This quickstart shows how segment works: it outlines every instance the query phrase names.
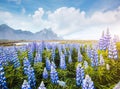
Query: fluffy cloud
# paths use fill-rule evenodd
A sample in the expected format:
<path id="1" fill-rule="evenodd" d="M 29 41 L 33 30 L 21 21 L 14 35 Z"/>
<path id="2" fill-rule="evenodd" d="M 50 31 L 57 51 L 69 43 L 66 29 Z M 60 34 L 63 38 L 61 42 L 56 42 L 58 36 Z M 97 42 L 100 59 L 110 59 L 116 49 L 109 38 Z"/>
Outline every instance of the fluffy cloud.
<path id="1" fill-rule="evenodd" d="M 115 34 L 120 34 L 119 27 L 120 29 L 120 20 L 119 22 L 120 16 L 120 7 L 118 7 L 118 8 L 114 10 L 110 10 L 105 12 L 99 11 L 95 12 L 90 16 L 86 15 L 84 11 L 80 11 L 79 9 L 76 9 L 72 7 L 72 8 L 63 7 L 58 9 L 52 13 L 49 13 L 48 15 L 48 19 L 51 23 L 56 24 L 56 28 L 53 27 L 58 34 L 64 35 L 64 38 L 69 39 L 71 39 L 72 36 L 72 39 L 98 39 L 96 38 L 100 37 L 100 32 L 101 34 L 102 30 L 106 30 L 107 27 L 109 27 L 111 32 Z"/>
<path id="2" fill-rule="evenodd" d="M 44 11 L 43 8 L 37 8 L 39 9 L 35 11 L 33 15 L 31 13 L 27 18 L 26 16 L 22 17 L 12 14 L 9 12 L 0 12 L 0 22 L 8 23 L 7 24 L 13 27 L 18 28 L 24 29 L 31 30 L 34 32 L 39 31 L 44 28 L 52 28 L 57 34 L 62 36 L 67 39 L 96 39 L 99 37 L 100 37 L 102 30 L 106 30 L 107 27 L 109 27 L 112 33 L 116 34 L 120 34 L 119 27 L 120 29 L 120 20 L 119 22 L 120 16 L 120 7 L 114 10 L 110 10 L 103 12 L 105 11 L 97 11 L 92 13 L 94 14 L 90 15 L 87 15 L 85 11 L 81 11 L 80 9 L 77 9 L 73 7 L 67 8 L 69 7 L 61 7 L 52 12 L 50 11 Z M 46 19 L 43 19 L 44 16 L 46 16 Z"/>
<path id="3" fill-rule="evenodd" d="M 33 20 L 37 23 L 42 20 L 42 16 L 44 15 L 44 11 L 43 8 L 39 8 L 37 11 L 36 10 L 33 16 L 32 15 Z"/>
<path id="4" fill-rule="evenodd" d="M 76 9 L 72 7 L 71 8 L 63 7 L 58 9 L 52 13 L 49 13 L 48 16 L 48 21 L 57 26 L 55 26 L 57 28 L 55 28 L 54 27 L 54 26 L 53 25 L 52 28 L 54 28 L 55 29 L 56 33 L 57 32 L 60 31 L 59 34 L 67 34 L 80 29 L 81 28 L 77 28 L 75 27 L 80 27 L 80 26 L 85 24 L 85 12 L 83 11 L 78 10 L 80 9 Z M 83 22 L 84 20 L 84 24 Z"/>

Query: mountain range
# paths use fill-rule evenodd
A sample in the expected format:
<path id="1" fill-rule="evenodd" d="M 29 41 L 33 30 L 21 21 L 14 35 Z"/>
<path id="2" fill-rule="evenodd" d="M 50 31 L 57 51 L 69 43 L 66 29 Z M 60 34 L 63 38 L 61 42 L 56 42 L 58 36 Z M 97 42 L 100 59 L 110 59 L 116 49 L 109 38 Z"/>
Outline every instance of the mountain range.
<path id="1" fill-rule="evenodd" d="M 52 31 L 52 29 L 46 29 L 46 28 L 42 30 L 38 31 L 40 32 L 33 33 L 29 31 L 24 31 L 20 29 L 18 30 L 12 28 L 5 24 L 1 24 L 0 27 L 0 39 L 11 40 L 62 40 L 62 38 L 57 35 L 57 34 Z"/>

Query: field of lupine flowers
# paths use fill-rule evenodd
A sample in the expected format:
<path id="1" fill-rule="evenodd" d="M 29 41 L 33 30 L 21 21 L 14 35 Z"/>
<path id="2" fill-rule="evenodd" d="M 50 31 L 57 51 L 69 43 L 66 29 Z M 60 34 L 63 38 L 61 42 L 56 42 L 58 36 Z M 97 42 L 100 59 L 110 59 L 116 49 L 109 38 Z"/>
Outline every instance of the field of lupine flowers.
<path id="1" fill-rule="evenodd" d="M 115 85 L 120 81 L 120 57 L 119 59 L 120 53 L 120 44 L 117 39 L 117 37 L 111 38 L 111 36 L 108 30 L 106 33 L 102 35 L 97 44 L 92 44 L 87 45 L 78 43 L 66 44 L 55 43 L 49 42 L 45 42 L 43 41 L 38 43 L 34 42 L 27 45 L 20 46 L 0 47 L 0 89 L 114 89 L 120 89 L 118 88 L 113 88 L 118 86 Z"/>

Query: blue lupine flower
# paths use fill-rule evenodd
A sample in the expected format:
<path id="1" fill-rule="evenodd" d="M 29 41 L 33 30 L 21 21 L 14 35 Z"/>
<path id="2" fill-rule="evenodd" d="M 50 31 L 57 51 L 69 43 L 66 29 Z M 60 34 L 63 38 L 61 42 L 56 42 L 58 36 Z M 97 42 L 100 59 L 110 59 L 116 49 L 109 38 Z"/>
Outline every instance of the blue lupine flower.
<path id="1" fill-rule="evenodd" d="M 78 51 L 78 62 L 81 62 L 82 60 L 82 56 L 79 50 Z"/>
<path id="2" fill-rule="evenodd" d="M 27 75 L 28 79 L 28 83 L 29 83 L 31 87 L 35 87 L 36 83 L 35 75 L 34 70 L 33 68 L 29 66 L 28 69 L 28 74 Z"/>
<path id="3" fill-rule="evenodd" d="M 52 55 L 52 60 L 54 61 L 55 56 L 55 52 L 56 48 L 55 45 L 52 45 L 52 53 L 51 51 Z"/>
<path id="4" fill-rule="evenodd" d="M 94 89 L 94 84 L 90 77 L 88 76 L 90 75 L 86 75 L 85 79 L 83 80 L 82 89 Z"/>
<path id="5" fill-rule="evenodd" d="M 71 54 L 69 54 L 68 63 L 72 63 L 72 59 Z"/>
<path id="6" fill-rule="evenodd" d="M 78 64 L 77 68 L 76 69 L 76 84 L 77 86 L 81 86 L 84 78 L 84 70 L 81 64 Z"/>
<path id="7" fill-rule="evenodd" d="M 73 48 L 71 44 L 69 48 L 71 48 L 69 50 L 69 54 L 72 54 Z"/>
<path id="8" fill-rule="evenodd" d="M 0 88 L 3 89 L 8 89 L 7 86 L 6 79 L 4 75 L 4 70 L 1 63 L 0 64 Z"/>
<path id="9" fill-rule="evenodd" d="M 15 68 L 20 67 L 20 64 L 16 51 L 13 51 L 12 56 L 12 61 L 14 64 L 14 66 Z"/>
<path id="10" fill-rule="evenodd" d="M 40 89 L 46 89 L 46 88 L 43 81 L 42 81 L 39 87 L 37 88 Z"/>
<path id="11" fill-rule="evenodd" d="M 42 58 L 41 54 L 36 53 L 36 56 L 34 60 L 34 63 L 42 62 Z"/>
<path id="12" fill-rule="evenodd" d="M 100 50 L 104 50 L 108 49 L 108 48 L 110 44 L 111 36 L 109 32 L 109 30 L 108 28 L 106 34 L 104 34 L 104 31 L 101 38 L 99 41 L 99 46 Z"/>
<path id="13" fill-rule="evenodd" d="M 86 51 L 89 58 L 91 59 L 92 57 L 92 50 L 88 45 Z"/>
<path id="14" fill-rule="evenodd" d="M 16 50 L 12 47 L 9 48 L 5 50 L 6 52 L 5 51 L 6 57 L 6 61 L 14 65 L 14 68 L 16 68 L 20 67 L 20 63 L 18 57 Z"/>
<path id="15" fill-rule="evenodd" d="M 31 62 L 33 62 L 33 53 L 31 48 L 29 48 L 28 51 L 28 60 Z"/>
<path id="16" fill-rule="evenodd" d="M 105 62 L 103 58 L 102 54 L 100 54 L 100 58 L 99 65 L 102 65 L 100 66 L 105 65 Z"/>
<path id="17" fill-rule="evenodd" d="M 104 50 L 105 46 L 104 48 L 105 44 L 104 45 L 105 41 L 105 35 L 103 30 L 102 36 L 99 41 L 99 48 L 100 50 Z"/>
<path id="18" fill-rule="evenodd" d="M 4 49 L 1 47 L 0 48 L 0 60 L 2 65 L 7 65 L 7 56 Z"/>
<path id="19" fill-rule="evenodd" d="M 96 50 L 93 50 L 93 54 L 91 60 L 91 65 L 92 67 L 97 66 L 98 66 L 98 54 Z"/>
<path id="20" fill-rule="evenodd" d="M 28 51 L 29 49 L 32 53 L 36 50 L 37 44 L 35 42 L 31 42 L 33 43 L 29 43 L 28 46 Z"/>
<path id="21" fill-rule="evenodd" d="M 42 40 L 40 45 L 41 47 L 41 51 L 43 51 L 45 47 L 45 42 L 43 41 Z"/>
<path id="22" fill-rule="evenodd" d="M 51 70 L 50 74 L 51 82 L 55 84 L 57 84 L 58 79 L 59 80 L 57 71 L 56 70 L 53 66 L 51 66 Z"/>
<path id="23" fill-rule="evenodd" d="M 64 55 L 67 56 L 67 52 L 64 44 L 63 47 Z"/>
<path id="24" fill-rule="evenodd" d="M 27 76 L 28 72 L 28 67 L 31 66 L 29 60 L 26 58 L 24 58 L 23 62 L 24 70 L 24 74 L 26 74 Z"/>
<path id="25" fill-rule="evenodd" d="M 31 89 L 31 88 L 27 81 L 25 79 L 22 85 L 22 88 L 20 89 Z"/>
<path id="26" fill-rule="evenodd" d="M 106 49 L 108 48 L 110 44 L 111 36 L 108 28 L 106 34 L 105 38 L 105 42 L 104 42 Z"/>
<path id="27" fill-rule="evenodd" d="M 64 70 L 65 68 L 66 70 L 66 64 L 65 60 L 65 56 L 61 51 L 60 60 L 60 68 Z"/>
<path id="28" fill-rule="evenodd" d="M 88 68 L 88 62 L 86 61 L 84 61 L 84 67 L 85 69 Z"/>
<path id="29" fill-rule="evenodd" d="M 46 79 L 48 78 L 48 73 L 45 66 L 43 73 L 43 78 Z"/>
<path id="30" fill-rule="evenodd" d="M 42 53 L 44 49 L 45 45 L 44 41 L 43 40 L 38 46 L 37 53 L 42 54 Z"/>
<path id="31" fill-rule="evenodd" d="M 56 68 L 56 66 L 54 62 L 52 60 L 51 65 L 52 66 L 55 68 Z"/>
<path id="32" fill-rule="evenodd" d="M 118 53 L 116 48 L 116 44 L 112 41 L 111 40 L 108 50 L 108 57 L 112 59 L 118 59 Z"/>
<path id="33" fill-rule="evenodd" d="M 46 69 L 49 70 L 51 69 L 51 64 L 49 59 L 47 57 L 46 62 Z"/>
<path id="34" fill-rule="evenodd" d="M 59 57 L 61 55 L 62 49 L 61 44 L 58 45 Z"/>

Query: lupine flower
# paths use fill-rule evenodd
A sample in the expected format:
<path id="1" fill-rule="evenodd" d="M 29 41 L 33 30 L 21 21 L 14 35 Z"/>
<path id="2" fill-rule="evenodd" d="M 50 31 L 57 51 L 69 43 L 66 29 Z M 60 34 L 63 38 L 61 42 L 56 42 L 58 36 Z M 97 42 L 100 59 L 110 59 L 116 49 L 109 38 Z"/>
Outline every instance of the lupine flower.
<path id="1" fill-rule="evenodd" d="M 99 65 L 102 65 L 100 66 L 105 65 L 105 62 L 103 58 L 102 54 L 100 54 L 100 58 Z"/>
<path id="2" fill-rule="evenodd" d="M 111 40 L 108 50 L 108 57 L 112 59 L 118 59 L 118 53 L 116 48 L 116 44 L 112 41 Z"/>
<path id="3" fill-rule="evenodd" d="M 59 55 L 60 57 L 62 50 L 61 44 L 60 43 L 57 47 L 58 47 Z"/>
<path id="4" fill-rule="evenodd" d="M 40 43 L 37 50 L 37 53 L 42 54 L 42 52 L 44 48 L 43 44 L 41 43 Z"/>
<path id="5" fill-rule="evenodd" d="M 56 68 L 56 66 L 54 62 L 52 60 L 51 65 L 52 66 L 55 68 Z"/>
<path id="6" fill-rule="evenodd" d="M 33 53 L 31 48 L 29 48 L 28 51 L 28 60 L 31 62 L 33 62 Z"/>
<path id="7" fill-rule="evenodd" d="M 87 48 L 87 54 L 89 58 L 92 58 L 92 51 L 90 47 L 88 45 Z"/>
<path id="8" fill-rule="evenodd" d="M 43 78 L 46 79 L 48 78 L 48 73 L 45 66 L 43 73 Z"/>
<path id="9" fill-rule="evenodd" d="M 6 48 L 4 51 L 6 55 L 6 61 L 11 62 L 9 63 L 13 64 L 12 59 L 12 57 L 13 53 L 12 55 L 13 51 L 11 48 Z"/>
<path id="10" fill-rule="evenodd" d="M 71 54 L 69 54 L 68 63 L 72 63 L 72 59 Z"/>
<path id="11" fill-rule="evenodd" d="M 29 66 L 28 69 L 28 74 L 27 75 L 28 79 L 28 83 L 29 83 L 31 87 L 35 87 L 36 83 L 35 75 L 34 70 L 33 68 Z"/>
<path id="12" fill-rule="evenodd" d="M 42 62 L 42 58 L 40 54 L 37 53 L 35 59 L 34 58 L 34 63 Z"/>
<path id="13" fill-rule="evenodd" d="M 104 42 L 106 49 L 108 48 L 110 44 L 111 36 L 108 28 L 106 34 L 105 38 L 105 42 Z"/>
<path id="14" fill-rule="evenodd" d="M 84 61 L 84 65 L 85 69 L 88 68 L 88 62 L 86 61 Z"/>
<path id="15" fill-rule="evenodd" d="M 89 75 L 86 75 L 85 79 L 83 80 L 82 89 L 94 89 L 94 84 Z"/>
<path id="16" fill-rule="evenodd" d="M 93 50 L 93 54 L 91 60 L 91 65 L 92 67 L 97 66 L 98 66 L 98 54 L 96 50 Z"/>
<path id="17" fill-rule="evenodd" d="M 57 71 L 56 70 L 53 66 L 51 66 L 51 70 L 50 74 L 51 82 L 55 84 L 57 84 L 58 79 L 59 80 Z"/>
<path id="18" fill-rule="evenodd" d="M 12 57 L 12 61 L 14 64 L 14 66 L 15 68 L 20 67 L 20 63 L 16 52 L 14 51 L 13 50 Z"/>
<path id="19" fill-rule="evenodd" d="M 4 70 L 2 66 L 2 64 L 0 64 L 0 88 L 3 89 L 8 89 L 7 86 L 6 79 L 4 75 Z"/>
<path id="20" fill-rule="evenodd" d="M 22 88 L 20 89 L 31 89 L 31 88 L 27 81 L 25 79 L 22 85 Z"/>
<path id="21" fill-rule="evenodd" d="M 32 53 L 36 50 L 37 44 L 35 42 L 31 42 L 33 43 L 29 43 L 28 46 L 28 51 L 29 49 Z"/>
<path id="22" fill-rule="evenodd" d="M 24 58 L 23 62 L 24 70 L 24 74 L 26 74 L 27 76 L 28 71 L 28 67 L 31 66 L 29 60 L 26 58 Z"/>
<path id="23" fill-rule="evenodd" d="M 103 30 L 102 36 L 99 41 L 99 49 L 101 50 L 105 50 L 105 43 L 104 45 L 105 41 L 105 35 Z"/>
<path id="24" fill-rule="evenodd" d="M 57 81 L 58 85 L 59 85 L 63 87 L 67 86 L 65 85 L 67 84 L 63 81 L 58 81 L 60 80 Z"/>
<path id="25" fill-rule="evenodd" d="M 0 60 L 2 65 L 7 65 L 7 56 L 4 49 L 1 47 L 0 50 Z"/>
<path id="26" fill-rule="evenodd" d="M 31 66 L 29 61 L 26 57 L 23 62 L 24 68 L 24 73 L 27 75 L 28 79 L 28 83 L 29 83 L 31 87 L 35 87 L 36 83 L 35 77 L 34 70 Z"/>
<path id="27" fill-rule="evenodd" d="M 37 88 L 40 89 L 46 89 L 46 88 L 43 81 L 42 81 L 39 87 Z"/>
<path id="28" fill-rule="evenodd" d="M 76 70 L 76 84 L 77 86 L 81 86 L 84 78 L 84 70 L 81 64 L 78 64 Z"/>
<path id="29" fill-rule="evenodd" d="M 78 53 L 78 62 L 81 62 L 82 60 L 82 56 L 79 50 Z"/>
<path id="30" fill-rule="evenodd" d="M 47 57 L 46 62 L 46 69 L 49 70 L 51 69 L 51 64 L 49 59 Z"/>
<path id="31" fill-rule="evenodd" d="M 60 68 L 64 70 L 65 68 L 66 70 L 66 64 L 65 60 L 65 56 L 61 51 L 60 60 Z"/>
<path id="32" fill-rule="evenodd" d="M 67 57 L 67 52 L 64 44 L 63 48 L 65 57 L 66 55 Z"/>
<path id="33" fill-rule="evenodd" d="M 52 53 L 51 51 L 52 54 L 52 58 L 54 62 L 55 54 L 55 48 L 56 50 L 55 45 L 53 45 L 52 48 Z"/>
<path id="34" fill-rule="evenodd" d="M 70 48 L 69 54 L 72 54 L 73 48 L 71 45 Z"/>
<path id="35" fill-rule="evenodd" d="M 108 28 L 106 34 L 105 35 L 103 30 L 102 36 L 99 41 L 99 48 L 100 50 L 104 50 L 108 49 L 108 48 L 110 44 L 111 36 L 109 32 L 109 30 Z"/>

